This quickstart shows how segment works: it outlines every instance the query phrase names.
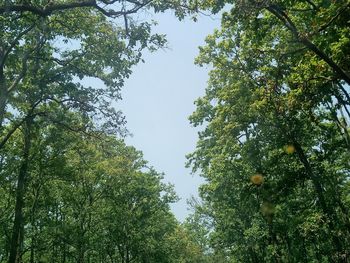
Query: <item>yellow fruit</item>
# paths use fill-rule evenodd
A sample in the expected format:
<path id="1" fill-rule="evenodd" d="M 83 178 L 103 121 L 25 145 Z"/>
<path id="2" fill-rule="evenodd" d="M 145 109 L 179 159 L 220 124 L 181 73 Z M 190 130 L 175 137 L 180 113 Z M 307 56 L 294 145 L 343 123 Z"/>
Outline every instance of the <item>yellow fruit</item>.
<path id="1" fill-rule="evenodd" d="M 256 174 L 252 176 L 251 177 L 250 179 L 251 181 L 254 185 L 261 185 L 263 183 L 264 179 L 262 175 L 263 174 Z"/>
<path id="2" fill-rule="evenodd" d="M 293 154 L 295 152 L 295 148 L 294 145 L 286 145 L 285 148 L 285 152 L 288 154 Z"/>

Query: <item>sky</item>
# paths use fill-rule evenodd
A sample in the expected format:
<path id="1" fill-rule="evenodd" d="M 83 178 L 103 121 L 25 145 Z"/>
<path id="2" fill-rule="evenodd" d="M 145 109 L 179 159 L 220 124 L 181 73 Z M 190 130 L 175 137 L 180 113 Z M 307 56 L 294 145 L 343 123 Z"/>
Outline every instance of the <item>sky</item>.
<path id="1" fill-rule="evenodd" d="M 151 18 L 158 22 L 154 32 L 166 34 L 169 48 L 152 53 L 145 53 L 144 57 L 145 63 L 141 63 L 135 67 L 131 76 L 126 82 L 122 92 L 123 100 L 116 105 L 116 109 L 121 109 L 126 117 L 127 123 L 126 127 L 134 136 L 126 138 L 126 143 L 142 151 L 146 160 L 159 172 L 165 172 L 165 181 L 174 184 L 177 193 L 181 200 L 177 203 L 172 205 L 171 208 L 178 220 L 182 221 L 189 213 L 186 200 L 198 194 L 197 190 L 203 179 L 196 175 L 191 175 L 191 169 L 185 168 L 186 155 L 194 150 L 198 136 L 196 135 L 198 130 L 191 126 L 188 120 L 189 115 L 195 110 L 194 101 L 205 93 L 208 77 L 209 68 L 201 67 L 194 65 L 194 60 L 199 52 L 198 46 L 203 45 L 206 36 L 212 33 L 214 29 L 219 27 L 220 19 L 201 15 L 196 23 L 189 19 L 179 22 L 171 12 L 156 15 Z"/>

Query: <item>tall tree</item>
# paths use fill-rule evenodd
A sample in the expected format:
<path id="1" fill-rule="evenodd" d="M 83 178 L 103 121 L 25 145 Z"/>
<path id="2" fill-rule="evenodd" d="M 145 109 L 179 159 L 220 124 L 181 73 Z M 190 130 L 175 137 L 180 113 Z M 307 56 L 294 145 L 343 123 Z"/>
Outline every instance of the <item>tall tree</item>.
<path id="1" fill-rule="evenodd" d="M 180 226 L 170 211 L 169 204 L 177 200 L 172 186 L 162 182 L 162 175 L 149 167 L 140 152 L 109 135 L 96 133 L 99 137 L 93 138 L 91 134 L 79 133 L 73 130 L 65 129 L 53 123 L 44 116 L 38 116 L 31 128 L 31 145 L 28 157 L 30 161 L 26 170 L 28 174 L 24 183 L 26 190 L 23 194 L 23 204 L 20 224 L 21 238 L 17 255 L 20 262 L 141 262 L 178 262 L 187 257 L 199 257 L 199 250 L 187 248 L 189 243 L 187 236 L 177 233 Z M 1 221 L 11 217 L 15 208 L 13 202 L 8 208 L 7 201 L 16 199 L 13 185 L 17 180 L 17 168 L 23 165 L 24 158 L 16 158 L 24 149 L 25 141 L 22 134 L 18 130 L 5 146 L 8 160 L 14 155 L 14 163 L 4 166 L 1 173 L 3 181 L 1 191 L 4 197 L 1 202 Z M 1 262 L 6 262 L 11 246 L 11 236 L 0 240 Z M 65 111 L 65 122 L 71 126 L 82 118 L 79 114 Z M 12 230 L 11 224 L 3 224 L 0 233 L 5 233 Z M 55 108 L 57 115 L 60 111 Z"/>
<path id="2" fill-rule="evenodd" d="M 118 1 L 65 1 L 61 2 L 39 1 L 30 2 L 14 1 L 0 1 L 0 8 L 0 97 L 0 149 L 4 146 L 20 127 L 27 131 L 39 115 L 66 129 L 89 133 L 95 130 L 111 133 L 120 132 L 124 121 L 120 113 L 110 106 L 112 101 L 120 98 L 119 92 L 124 80 L 131 72 L 131 67 L 140 61 L 142 50 L 146 48 L 155 49 L 165 43 L 161 35 L 152 35 L 150 31 L 151 24 L 146 22 L 138 24 L 132 20 L 131 15 L 144 8 L 150 8 L 150 2 Z M 20 262 L 20 248 L 22 240 L 24 198 L 26 190 L 25 182 L 28 178 L 28 158 L 30 150 L 30 131 L 24 133 L 24 145 L 22 157 L 22 164 L 18 169 L 16 208 L 10 252 L 10 262 Z M 64 110 L 81 111 L 83 122 L 68 124 L 62 116 L 57 116 L 60 108 Z M 99 87 L 91 87 L 80 83 L 87 78 L 96 78 L 102 80 L 104 84 Z M 157 12 L 167 6 L 152 5 Z M 49 105 L 56 107 L 56 111 L 52 108 L 48 110 Z M 118 26 L 113 19 L 117 20 Z"/>
<path id="3" fill-rule="evenodd" d="M 223 13 L 221 29 L 207 37 L 207 45 L 201 48 L 201 54 L 197 60 L 198 64 L 210 64 L 214 67 L 210 74 L 209 85 L 205 96 L 197 100 L 197 110 L 190 118 L 194 125 L 205 124 L 205 129 L 201 132 L 196 151 L 189 156 L 194 169 L 199 169 L 208 182 L 201 187 L 201 195 L 204 200 L 208 215 L 212 217 L 215 230 L 212 234 L 213 247 L 218 250 L 229 251 L 233 260 L 248 262 L 314 262 L 345 262 L 349 256 L 348 246 L 349 238 L 349 205 L 347 201 L 349 165 L 347 159 L 349 155 L 348 146 L 348 80 L 349 64 L 347 60 L 349 32 L 346 23 L 349 10 L 348 2 L 338 1 L 306 2 L 295 1 L 261 2 L 250 1 L 246 2 L 234 2 L 229 11 Z M 215 13 L 224 7 L 225 0 L 214 3 L 207 1 L 202 7 L 211 8 Z"/>

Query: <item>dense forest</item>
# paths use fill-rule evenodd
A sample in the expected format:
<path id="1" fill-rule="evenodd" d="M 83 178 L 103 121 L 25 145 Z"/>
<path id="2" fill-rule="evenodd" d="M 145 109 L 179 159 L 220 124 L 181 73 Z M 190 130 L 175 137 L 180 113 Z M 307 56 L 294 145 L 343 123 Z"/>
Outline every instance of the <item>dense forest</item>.
<path id="1" fill-rule="evenodd" d="M 16 263 L 73 262 L 148 263 L 321 262 L 350 262 L 350 128 L 350 0 L 215 0 L 78 0 L 0 1 L 0 262 Z M 128 134 L 124 115 L 111 105 L 121 98 L 121 89 L 146 50 L 155 51 L 166 46 L 166 37 L 152 32 L 153 22 L 135 18 L 143 12 L 161 13 L 169 9 L 180 20 L 188 16 L 195 20 L 202 14 L 221 16 L 221 26 L 206 38 L 196 62 L 200 66 L 208 65 L 211 69 L 205 95 L 196 101 L 196 111 L 189 117 L 192 125 L 201 129 L 195 151 L 187 156 L 188 166 L 206 180 L 199 190 L 200 198 L 188 201 L 193 211 L 184 222 L 178 222 L 169 207 L 178 199 L 172 185 L 163 182 L 163 174 L 150 166 L 137 149 L 126 144 L 124 139 Z M 103 85 L 89 86 L 90 79 L 99 79 Z"/>

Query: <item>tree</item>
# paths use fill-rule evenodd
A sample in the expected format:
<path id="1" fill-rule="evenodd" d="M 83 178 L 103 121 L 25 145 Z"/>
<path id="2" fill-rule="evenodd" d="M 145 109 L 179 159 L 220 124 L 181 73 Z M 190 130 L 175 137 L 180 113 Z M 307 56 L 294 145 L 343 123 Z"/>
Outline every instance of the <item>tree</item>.
<path id="1" fill-rule="evenodd" d="M 154 49 L 164 44 L 164 38 L 159 35 L 152 35 L 150 31 L 151 23 L 136 24 L 129 15 L 146 6 L 148 2 L 129 4 L 125 2 L 117 8 L 115 1 L 106 3 L 106 10 L 99 7 L 98 3 L 94 1 L 86 2 L 77 2 L 20 4 L 21 2 L 9 4 L 5 2 L 0 5 L 1 20 L 0 67 L 0 90 L 1 94 L 0 109 L 0 121 L 2 133 L 1 146 L 5 143 L 8 138 L 32 111 L 27 112 L 18 104 L 24 100 L 22 96 L 32 92 L 44 103 L 53 100 L 63 99 L 63 103 L 73 105 L 80 110 L 84 110 L 92 116 L 105 115 L 111 116 L 115 115 L 107 105 L 110 99 L 119 99 L 119 90 L 123 83 L 123 79 L 129 76 L 131 72 L 131 67 L 140 61 L 142 49 L 147 48 Z M 104 85 L 97 87 L 82 86 L 78 81 L 88 77 L 97 78 L 103 81 Z M 118 26 L 110 18 L 124 17 L 122 26 Z M 109 9 L 110 4 L 121 11 Z M 12 123 L 5 128 L 3 123 Z M 19 112 L 13 117 L 15 111 Z"/>
<path id="2" fill-rule="evenodd" d="M 24 137 L 25 141 L 22 155 L 23 161 L 18 173 L 16 207 L 10 257 L 10 262 L 19 262 L 19 244 L 21 243 L 22 213 L 24 205 L 25 181 L 28 176 L 28 157 L 31 146 L 31 127 L 38 116 L 45 117 L 52 122 L 65 128 L 87 133 L 98 130 L 110 133 L 122 132 L 123 116 L 110 106 L 112 100 L 120 98 L 119 91 L 125 78 L 130 75 L 132 66 L 141 60 L 141 51 L 146 48 L 153 50 L 165 43 L 163 36 L 150 34 L 151 24 L 146 22 L 138 24 L 132 20 L 131 15 L 144 8 L 151 8 L 150 2 L 89 1 L 43 2 L 1 1 L 0 6 L 0 46 L 0 150 L 20 127 L 25 129 Z M 87 119 L 77 125 L 69 126 L 62 116 L 58 116 L 54 110 L 47 111 L 48 106 L 53 104 L 58 109 L 83 112 L 82 119 Z M 96 78 L 102 80 L 104 84 L 99 87 L 90 87 L 79 82 L 87 78 Z M 163 5 L 152 4 L 152 8 L 159 12 L 171 4 Z M 120 26 L 116 25 L 113 20 L 119 18 Z"/>
<path id="3" fill-rule="evenodd" d="M 197 63 L 213 65 L 208 88 L 205 96 L 197 100 L 197 109 L 190 118 L 194 125 L 205 124 L 205 129 L 200 134 L 197 150 L 188 157 L 195 170 L 199 170 L 208 182 L 199 189 L 209 215 L 213 219 L 215 231 L 211 235 L 214 249 L 228 251 L 233 261 L 246 262 L 323 262 L 345 262 L 349 256 L 348 245 L 349 239 L 348 204 L 346 200 L 348 192 L 348 126 L 348 80 L 349 64 L 343 58 L 347 57 L 348 30 L 344 20 L 348 13 L 348 3 L 344 2 L 268 2 L 260 3 L 252 1 L 234 3 L 230 11 L 224 12 L 221 29 L 208 36 Z M 225 1 L 214 3 L 204 2 L 203 6 L 217 12 L 223 7 Z M 313 25 L 313 32 L 307 33 L 308 25 Z"/>
<path id="4" fill-rule="evenodd" d="M 180 227 L 170 210 L 169 204 L 177 200 L 171 185 L 162 182 L 162 175 L 148 167 L 140 152 L 111 136 L 105 134 L 95 139 L 88 135 L 62 128 L 54 124 L 44 116 L 39 116 L 32 125 L 32 135 L 27 172 L 30 176 L 26 177 L 20 231 L 19 262 L 181 262 L 180 258 L 190 257 L 199 251 L 187 250 L 187 238 L 176 233 Z M 14 202 L 8 209 L 6 200 L 14 200 L 15 194 L 13 185 L 17 178 L 17 167 L 22 165 L 24 159 L 15 157 L 23 150 L 24 144 L 23 135 L 17 131 L 5 146 L 8 160 L 13 156 L 15 161 L 9 165 L 5 165 L 2 170 L 2 177 L 6 183 L 2 184 L 1 192 L 5 198 L 1 202 L 1 220 L 12 217 Z M 0 240 L 1 262 L 6 262 L 10 247 L 11 236 Z M 80 118 L 79 114 L 66 112 L 65 121 L 71 125 Z M 5 233 L 12 229 L 12 225 L 4 224 L 0 230 Z M 177 251 L 172 248 L 174 237 L 177 243 Z M 7 189 L 11 184 L 13 189 Z"/>

